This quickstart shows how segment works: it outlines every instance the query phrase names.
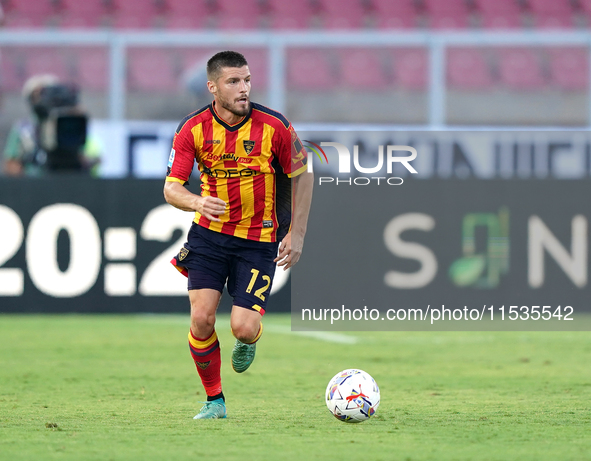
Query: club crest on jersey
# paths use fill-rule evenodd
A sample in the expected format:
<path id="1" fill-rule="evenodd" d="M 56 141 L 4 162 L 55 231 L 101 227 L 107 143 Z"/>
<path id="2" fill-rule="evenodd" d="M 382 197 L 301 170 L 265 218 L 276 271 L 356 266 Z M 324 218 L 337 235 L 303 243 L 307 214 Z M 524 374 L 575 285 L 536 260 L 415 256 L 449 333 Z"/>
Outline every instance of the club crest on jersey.
<path id="1" fill-rule="evenodd" d="M 184 260 L 187 256 L 189 252 L 189 250 L 183 247 L 180 251 L 179 254 L 179 259 L 180 261 Z"/>
<path id="2" fill-rule="evenodd" d="M 255 146 L 256 141 L 248 140 L 244 140 L 243 143 L 246 154 L 249 155 L 251 154 Z"/>

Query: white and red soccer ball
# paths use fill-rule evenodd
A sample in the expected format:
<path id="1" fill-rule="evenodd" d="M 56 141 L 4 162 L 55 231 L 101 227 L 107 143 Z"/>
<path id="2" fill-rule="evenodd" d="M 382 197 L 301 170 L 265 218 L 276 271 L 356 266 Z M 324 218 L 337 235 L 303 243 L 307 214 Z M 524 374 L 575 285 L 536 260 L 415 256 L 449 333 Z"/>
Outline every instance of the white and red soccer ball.
<path id="1" fill-rule="evenodd" d="M 336 418 L 342 421 L 352 423 L 357 423 L 365 421 L 375 414 L 380 402 L 380 392 L 378 386 L 373 378 L 367 373 L 358 369 L 348 369 L 336 374 L 329 382 L 326 391 L 326 403 L 329 410 Z"/>

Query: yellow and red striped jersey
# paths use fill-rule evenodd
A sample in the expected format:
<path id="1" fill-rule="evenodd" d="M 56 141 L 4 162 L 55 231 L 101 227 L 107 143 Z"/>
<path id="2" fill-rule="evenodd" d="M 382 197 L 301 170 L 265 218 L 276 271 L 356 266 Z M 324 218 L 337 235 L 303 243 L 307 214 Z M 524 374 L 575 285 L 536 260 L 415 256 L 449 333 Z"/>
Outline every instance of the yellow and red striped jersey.
<path id="1" fill-rule="evenodd" d="M 189 115 L 181 121 L 176 131 L 170 156 L 166 180 L 187 183 L 196 161 L 201 174 L 201 195 L 218 197 L 228 204 L 228 211 L 219 217 L 222 222 L 214 222 L 196 212 L 194 222 L 211 230 L 255 241 L 274 242 L 284 237 L 291 222 L 291 178 L 303 173 L 307 167 L 307 154 L 289 121 L 282 114 L 252 102 L 250 112 L 237 124 L 229 125 L 216 113 L 215 104 L 211 104 Z"/>

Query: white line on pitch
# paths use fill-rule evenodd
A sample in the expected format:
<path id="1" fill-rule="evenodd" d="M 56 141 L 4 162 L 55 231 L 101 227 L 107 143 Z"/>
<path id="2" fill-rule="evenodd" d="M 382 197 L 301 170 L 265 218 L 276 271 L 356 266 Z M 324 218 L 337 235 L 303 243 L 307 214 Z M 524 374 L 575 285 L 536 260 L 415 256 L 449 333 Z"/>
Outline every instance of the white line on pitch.
<path id="1" fill-rule="evenodd" d="M 292 331 L 290 327 L 281 325 L 265 324 L 264 325 L 265 330 L 272 333 L 291 334 L 308 337 L 323 341 L 344 344 L 355 344 L 359 341 L 357 337 L 348 335 L 331 332 L 321 331 Z"/>

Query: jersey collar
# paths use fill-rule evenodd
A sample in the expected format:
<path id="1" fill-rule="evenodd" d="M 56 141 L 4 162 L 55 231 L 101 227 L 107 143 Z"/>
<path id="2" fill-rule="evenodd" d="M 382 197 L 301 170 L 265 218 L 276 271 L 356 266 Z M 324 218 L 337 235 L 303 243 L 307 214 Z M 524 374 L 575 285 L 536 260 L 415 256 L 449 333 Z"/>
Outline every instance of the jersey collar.
<path id="1" fill-rule="evenodd" d="M 229 124 L 220 117 L 217 112 L 215 108 L 214 101 L 208 106 L 215 120 L 227 130 L 233 132 L 239 130 L 250 118 L 252 111 L 252 101 L 250 104 L 249 113 L 240 121 L 236 124 L 232 125 Z"/>

